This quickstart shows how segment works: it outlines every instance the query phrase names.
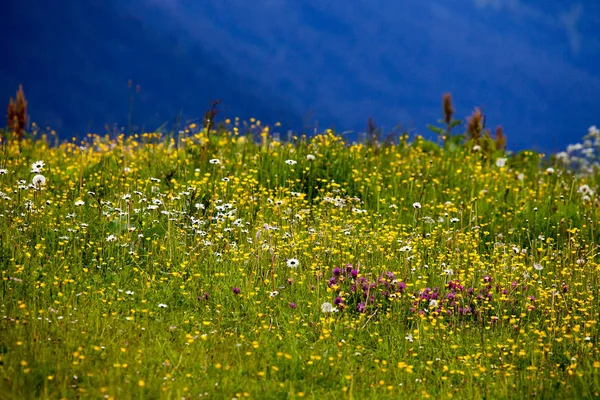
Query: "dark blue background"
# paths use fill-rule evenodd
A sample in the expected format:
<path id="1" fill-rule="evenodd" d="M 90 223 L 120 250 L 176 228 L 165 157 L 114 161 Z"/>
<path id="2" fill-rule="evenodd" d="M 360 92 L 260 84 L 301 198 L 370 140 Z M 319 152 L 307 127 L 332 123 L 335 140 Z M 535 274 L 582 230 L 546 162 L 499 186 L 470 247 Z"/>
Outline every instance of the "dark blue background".
<path id="1" fill-rule="evenodd" d="M 511 149 L 534 148 L 547 151 L 559 149 L 585 135 L 588 125 L 600 124 L 600 1 L 451 0 L 212 0 L 22 0 L 0 4 L 0 31 L 1 35 L 0 92 L 7 100 L 23 82 L 33 121 L 57 128 L 63 138 L 89 131 L 103 132 L 106 122 L 126 126 L 129 112 L 128 79 L 142 86 L 133 111 L 133 123 L 148 130 L 173 123 L 180 112 L 186 118 L 201 117 L 213 98 L 223 100 L 223 116 L 247 118 L 254 116 L 268 123 L 279 121 L 296 130 L 333 127 L 340 131 L 364 131 L 369 115 L 385 130 L 400 124 L 416 133 L 428 133 L 425 126 L 441 117 L 441 94 L 452 91 L 458 118 L 466 117 L 475 106 L 482 106 L 490 128 L 502 123 Z"/>

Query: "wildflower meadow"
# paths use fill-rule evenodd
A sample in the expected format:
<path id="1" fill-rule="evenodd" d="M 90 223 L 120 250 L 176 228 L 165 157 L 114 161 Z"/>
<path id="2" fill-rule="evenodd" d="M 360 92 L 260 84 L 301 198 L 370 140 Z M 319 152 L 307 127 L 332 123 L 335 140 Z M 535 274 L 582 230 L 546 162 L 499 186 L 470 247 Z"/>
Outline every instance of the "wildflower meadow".
<path id="1" fill-rule="evenodd" d="M 501 128 L 494 139 L 483 127 L 477 109 L 464 128 L 451 118 L 448 98 L 445 121 L 431 128 L 441 136 L 438 141 L 402 134 L 387 140 L 373 133 L 355 143 L 329 129 L 310 135 L 280 135 L 257 120 L 226 120 L 220 124 L 192 123 L 173 133 L 91 134 L 82 139 L 58 141 L 54 132 L 33 125 L 28 133 L 5 131 L 0 146 L 0 398 L 133 399 L 299 399 L 421 399 L 592 398 L 600 396 L 599 318 L 600 230 L 599 175 L 595 159 L 600 143 L 600 131 L 592 126 L 582 142 L 557 155 L 506 151 Z"/>

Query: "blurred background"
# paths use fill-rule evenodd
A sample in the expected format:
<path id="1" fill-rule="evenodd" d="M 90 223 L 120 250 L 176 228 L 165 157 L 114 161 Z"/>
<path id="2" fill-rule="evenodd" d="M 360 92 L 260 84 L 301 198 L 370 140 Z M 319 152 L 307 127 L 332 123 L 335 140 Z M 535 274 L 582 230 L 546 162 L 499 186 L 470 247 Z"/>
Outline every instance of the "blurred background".
<path id="1" fill-rule="evenodd" d="M 221 99 L 220 117 L 257 118 L 267 124 L 282 122 L 281 132 L 333 128 L 353 138 L 366 129 L 369 116 L 386 132 L 399 125 L 411 132 L 435 137 L 425 126 L 442 118 L 441 97 L 444 92 L 452 92 L 457 119 L 467 117 L 476 105 L 483 109 L 489 129 L 501 124 L 508 138 L 508 149 L 559 150 L 583 136 L 590 125 L 600 124 L 600 3 L 596 0 L 566 1 L 534 0 L 218 0 L 19 0 L 0 4 L 1 55 L 0 72 L 0 100 L 13 96 L 22 82 L 33 122 L 54 127 L 64 139 L 90 132 L 103 133 L 107 125 L 152 130 L 162 126 L 172 127 L 179 116 L 185 121 L 201 118 L 214 99 Z"/>

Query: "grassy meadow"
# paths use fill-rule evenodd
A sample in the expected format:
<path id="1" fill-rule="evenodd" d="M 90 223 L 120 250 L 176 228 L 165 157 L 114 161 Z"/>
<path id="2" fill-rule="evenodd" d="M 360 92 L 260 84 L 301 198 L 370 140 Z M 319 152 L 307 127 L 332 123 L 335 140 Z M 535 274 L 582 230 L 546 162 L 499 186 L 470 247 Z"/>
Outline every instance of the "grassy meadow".
<path id="1" fill-rule="evenodd" d="M 235 119 L 215 128 L 190 125 L 177 134 L 96 135 L 57 144 L 52 134 L 39 128 L 19 141 L 2 139 L 0 173 L 0 399 L 52 398 L 81 399 L 297 399 L 595 398 L 600 394 L 599 318 L 600 239 L 599 173 L 571 167 L 571 155 L 598 143 L 580 145 L 554 157 L 529 151 L 508 154 L 487 136 L 432 142 L 419 137 L 350 142 L 330 131 L 280 140 L 255 119 L 245 125 Z"/>

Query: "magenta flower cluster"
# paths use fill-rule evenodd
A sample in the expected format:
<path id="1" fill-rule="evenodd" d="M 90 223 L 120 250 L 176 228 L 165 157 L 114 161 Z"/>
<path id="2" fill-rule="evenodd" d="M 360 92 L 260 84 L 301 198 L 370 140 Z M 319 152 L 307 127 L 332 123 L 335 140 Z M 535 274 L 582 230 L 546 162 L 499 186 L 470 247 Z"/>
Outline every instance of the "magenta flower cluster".
<path id="1" fill-rule="evenodd" d="M 341 310 L 347 309 L 361 313 L 367 312 L 370 309 L 388 306 L 392 298 L 396 298 L 402 295 L 406 289 L 406 284 L 396 279 L 393 273 L 389 271 L 372 280 L 364 276 L 359 276 L 359 271 L 350 264 L 348 264 L 343 268 L 334 267 L 332 274 L 327 283 L 329 287 L 344 292 L 344 298 L 337 296 L 334 301 L 335 306 Z"/>
<path id="2" fill-rule="evenodd" d="M 388 271 L 375 278 L 370 279 L 362 274 L 350 264 L 342 268 L 335 267 L 332 271 L 332 275 L 327 281 L 327 285 L 338 293 L 333 302 L 338 309 L 361 313 L 373 312 L 376 308 L 384 310 L 391 306 L 392 302 L 403 298 L 403 304 L 410 306 L 404 308 L 405 312 L 424 315 L 431 313 L 437 315 L 442 315 L 455 321 L 484 320 L 493 324 L 498 322 L 498 317 L 494 315 L 494 308 L 485 306 L 493 302 L 501 302 L 512 314 L 519 314 L 524 311 L 534 311 L 536 306 L 536 300 L 534 296 L 530 295 L 528 286 L 514 281 L 507 285 L 494 284 L 492 277 L 485 275 L 482 280 L 482 286 L 478 288 L 472 287 L 465 287 L 458 279 L 449 281 L 441 288 L 436 287 L 417 290 L 411 295 L 406 295 L 406 284 L 395 277 L 394 273 Z M 561 288 L 563 293 L 568 291 L 568 286 L 563 284 Z"/>

